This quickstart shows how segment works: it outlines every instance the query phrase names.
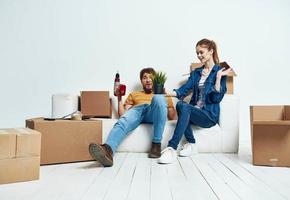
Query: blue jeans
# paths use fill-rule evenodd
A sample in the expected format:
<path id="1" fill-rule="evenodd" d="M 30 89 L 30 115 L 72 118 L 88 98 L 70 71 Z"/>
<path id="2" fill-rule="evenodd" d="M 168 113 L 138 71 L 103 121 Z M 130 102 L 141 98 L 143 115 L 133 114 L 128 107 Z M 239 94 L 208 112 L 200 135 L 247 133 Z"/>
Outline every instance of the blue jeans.
<path id="1" fill-rule="evenodd" d="M 203 128 L 209 128 L 215 125 L 216 123 L 211 120 L 208 115 L 205 111 L 192 105 L 182 101 L 179 101 L 176 105 L 177 115 L 178 113 L 178 118 L 176 126 L 172 138 L 169 142 L 168 146 L 177 149 L 177 147 L 183 135 L 183 133 L 186 139 L 189 143 L 195 143 L 195 139 L 192 130 L 191 125 L 195 125 L 199 126 Z"/>
<path id="2" fill-rule="evenodd" d="M 130 109 L 123 115 L 121 117 L 116 123 L 113 128 L 110 132 L 106 142 L 112 149 L 114 153 L 123 139 L 131 133 L 131 131 L 138 127 L 142 123 L 153 123 L 153 128 L 154 130 L 152 142 L 157 143 L 161 143 L 163 133 L 166 120 L 167 120 L 167 101 L 163 95 L 154 95 L 151 100 L 151 104 L 144 104 L 135 106 Z M 135 141 L 138 142 L 143 142 L 141 141 Z"/>

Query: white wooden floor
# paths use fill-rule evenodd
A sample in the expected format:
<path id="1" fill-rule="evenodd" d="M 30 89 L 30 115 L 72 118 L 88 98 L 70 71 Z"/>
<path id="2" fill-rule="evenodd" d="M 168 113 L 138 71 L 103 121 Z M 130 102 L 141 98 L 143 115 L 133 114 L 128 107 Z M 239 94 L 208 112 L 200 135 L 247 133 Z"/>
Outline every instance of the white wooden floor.
<path id="1" fill-rule="evenodd" d="M 199 154 L 190 158 L 179 158 L 178 162 L 168 165 L 163 165 L 157 164 L 157 160 L 147 158 L 147 154 L 131 153 L 118 153 L 114 158 L 114 166 L 110 168 L 102 168 L 95 162 L 85 162 L 69 164 L 42 166 L 40 180 L 28 182 L 0 185 L 0 200 L 31 200 L 35 199 L 40 200 L 53 200 L 57 199 L 62 200 L 86 200 L 90 199 L 97 200 L 175 200 L 190 200 L 199 199 L 206 200 L 227 199 L 231 200 L 240 199 L 267 199 L 271 200 L 290 199 L 290 168 L 278 168 L 254 166 L 251 163 L 251 156 L 249 152 L 237 154 Z"/>

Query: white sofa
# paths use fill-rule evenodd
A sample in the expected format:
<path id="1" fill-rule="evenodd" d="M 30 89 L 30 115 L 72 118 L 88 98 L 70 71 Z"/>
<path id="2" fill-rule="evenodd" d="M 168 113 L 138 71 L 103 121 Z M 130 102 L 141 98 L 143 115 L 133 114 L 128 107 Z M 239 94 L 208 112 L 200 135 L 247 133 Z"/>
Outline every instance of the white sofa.
<path id="1" fill-rule="evenodd" d="M 201 128 L 194 126 L 192 126 L 199 152 L 227 152 L 234 153 L 238 152 L 239 142 L 239 98 L 234 95 L 230 95 L 226 94 L 223 99 L 220 105 L 220 124 L 210 128 Z M 126 137 L 117 150 L 119 152 L 148 152 L 151 146 L 151 141 L 152 137 L 153 129 L 152 125 L 148 124 L 141 124 L 139 127 L 132 131 L 132 133 L 127 137 Z M 166 124 L 162 141 L 162 150 L 166 147 L 173 133 L 176 124 L 176 120 L 166 121 Z M 102 139 L 104 144 L 106 140 L 110 131 L 118 119 L 101 119 L 103 122 L 103 134 Z M 184 139 L 181 141 L 184 142 Z"/>

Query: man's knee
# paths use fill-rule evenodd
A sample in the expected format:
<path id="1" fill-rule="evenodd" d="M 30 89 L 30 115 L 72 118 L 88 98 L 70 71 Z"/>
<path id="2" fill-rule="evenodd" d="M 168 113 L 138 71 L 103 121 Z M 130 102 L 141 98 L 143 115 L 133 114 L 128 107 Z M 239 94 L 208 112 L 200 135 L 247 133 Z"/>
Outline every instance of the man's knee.
<path id="1" fill-rule="evenodd" d="M 165 95 L 154 95 L 152 98 L 151 102 L 152 104 L 156 104 L 162 106 L 166 105 L 166 100 L 164 96 Z"/>
<path id="2" fill-rule="evenodd" d="M 119 120 L 115 123 L 114 128 L 117 127 L 121 128 L 122 130 L 126 130 L 128 125 L 128 119 L 127 121 L 123 115 L 120 119 L 117 119 Z"/>

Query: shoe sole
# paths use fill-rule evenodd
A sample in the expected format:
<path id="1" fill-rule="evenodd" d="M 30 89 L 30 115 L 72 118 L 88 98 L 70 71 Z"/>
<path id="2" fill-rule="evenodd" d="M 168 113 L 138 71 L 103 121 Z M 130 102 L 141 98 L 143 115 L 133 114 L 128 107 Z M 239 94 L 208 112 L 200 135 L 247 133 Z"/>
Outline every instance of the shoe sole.
<path id="1" fill-rule="evenodd" d="M 175 163 L 177 160 L 178 159 L 173 159 L 175 160 L 168 161 L 158 160 L 158 164 L 163 164 L 163 165 Z"/>
<path id="2" fill-rule="evenodd" d="M 90 155 L 97 161 L 101 163 L 104 167 L 111 167 L 113 165 L 113 161 L 106 156 L 106 152 L 98 145 L 90 145 L 89 148 Z"/>
<path id="3" fill-rule="evenodd" d="M 148 157 L 151 158 L 160 158 L 161 155 L 149 154 Z"/>

